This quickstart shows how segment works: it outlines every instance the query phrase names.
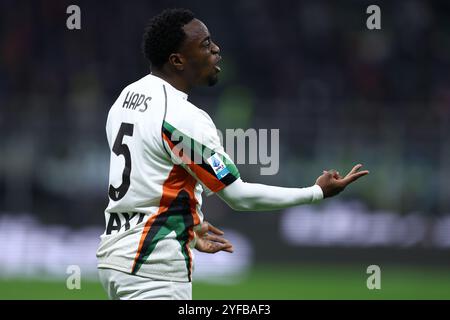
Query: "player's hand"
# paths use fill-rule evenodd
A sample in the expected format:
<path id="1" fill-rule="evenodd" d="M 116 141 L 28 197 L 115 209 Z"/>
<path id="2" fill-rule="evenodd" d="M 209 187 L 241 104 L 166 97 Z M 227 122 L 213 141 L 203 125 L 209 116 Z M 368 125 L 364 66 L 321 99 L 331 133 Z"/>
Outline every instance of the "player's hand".
<path id="1" fill-rule="evenodd" d="M 363 176 L 368 174 L 369 172 L 368 170 L 360 171 L 362 164 L 356 164 L 353 168 L 345 177 L 340 176 L 339 172 L 335 171 L 336 170 L 323 171 L 323 174 L 316 180 L 316 184 L 320 186 L 323 192 L 324 198 L 331 197 L 338 194 L 346 188 L 346 186 L 355 181 Z"/>
<path id="2" fill-rule="evenodd" d="M 201 228 L 197 231 L 195 231 L 197 239 L 195 247 L 198 251 L 206 253 L 215 253 L 219 251 L 225 251 L 231 253 L 234 251 L 232 244 L 226 239 L 221 236 L 225 235 L 223 231 L 215 227 L 207 221 L 205 221 L 201 224 Z"/>

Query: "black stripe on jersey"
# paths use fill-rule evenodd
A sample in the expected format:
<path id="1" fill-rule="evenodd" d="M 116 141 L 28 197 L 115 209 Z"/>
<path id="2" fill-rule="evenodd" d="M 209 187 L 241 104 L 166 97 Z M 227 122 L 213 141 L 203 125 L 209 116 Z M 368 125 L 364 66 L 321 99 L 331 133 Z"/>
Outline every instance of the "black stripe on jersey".
<path id="1" fill-rule="evenodd" d="M 225 176 L 220 179 L 221 182 L 227 186 L 231 184 L 232 183 L 237 180 L 237 177 L 235 176 L 230 172 L 225 175 Z"/>
<path id="2" fill-rule="evenodd" d="M 165 109 L 163 119 L 161 125 L 161 141 L 164 149 L 169 156 L 170 157 L 171 155 L 169 151 L 167 149 L 165 145 L 164 139 L 163 137 L 164 125 L 165 120 L 167 112 L 167 94 L 166 90 L 165 85 L 163 85 L 163 89 L 165 98 Z"/>

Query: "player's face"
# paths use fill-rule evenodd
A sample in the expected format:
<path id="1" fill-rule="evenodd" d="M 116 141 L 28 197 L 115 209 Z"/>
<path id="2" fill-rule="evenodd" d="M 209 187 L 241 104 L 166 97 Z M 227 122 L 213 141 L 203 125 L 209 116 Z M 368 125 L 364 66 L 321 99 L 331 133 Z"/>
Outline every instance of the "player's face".
<path id="1" fill-rule="evenodd" d="M 217 83 L 220 70 L 218 63 L 221 59 L 220 52 L 220 48 L 213 42 L 206 26 L 201 21 L 194 19 L 183 27 L 187 37 L 181 49 L 181 52 L 185 58 L 184 71 L 184 75 L 192 85 L 206 85 L 211 86 Z"/>

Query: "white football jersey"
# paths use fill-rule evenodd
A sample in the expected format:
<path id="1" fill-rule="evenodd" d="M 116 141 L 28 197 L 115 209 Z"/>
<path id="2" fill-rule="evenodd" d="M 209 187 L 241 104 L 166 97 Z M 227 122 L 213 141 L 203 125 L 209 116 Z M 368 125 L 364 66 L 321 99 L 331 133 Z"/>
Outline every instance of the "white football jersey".
<path id="1" fill-rule="evenodd" d="M 224 151 L 215 126 L 208 114 L 187 101 L 187 95 L 160 78 L 150 74 L 131 84 L 124 89 L 109 111 L 106 127 L 107 137 L 111 152 L 109 180 L 109 204 L 105 211 L 106 229 L 97 252 L 98 268 L 110 268 L 141 276 L 157 279 L 184 282 L 191 281 L 193 263 L 192 242 L 194 235 L 193 228 L 204 220 L 201 208 L 203 190 L 210 192 L 218 192 L 239 178 L 239 171 Z"/>

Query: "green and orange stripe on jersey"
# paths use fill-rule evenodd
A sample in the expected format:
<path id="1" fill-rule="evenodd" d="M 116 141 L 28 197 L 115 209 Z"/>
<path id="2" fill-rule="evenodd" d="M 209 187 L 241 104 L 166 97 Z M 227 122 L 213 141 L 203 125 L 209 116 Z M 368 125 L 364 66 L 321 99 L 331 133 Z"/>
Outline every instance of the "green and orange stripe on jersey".
<path id="1" fill-rule="evenodd" d="M 194 234 L 193 227 L 201 222 L 196 210 L 197 202 L 194 192 L 196 181 L 189 173 L 180 166 L 175 165 L 172 169 L 163 185 L 163 191 L 158 212 L 149 218 L 146 223 L 142 234 L 132 268 L 131 273 L 136 274 L 148 258 L 155 248 L 158 242 L 165 238 L 170 232 L 175 231 L 176 235 L 176 240 L 179 242 L 181 251 L 185 259 L 188 277 L 188 281 L 191 281 L 192 271 L 192 257 L 189 244 L 194 238 Z"/>
<path id="2" fill-rule="evenodd" d="M 179 156 L 184 165 L 188 166 L 195 174 L 211 191 L 215 192 L 219 191 L 239 178 L 239 173 L 237 167 L 226 157 L 217 153 L 194 139 L 185 134 L 164 120 L 162 128 L 162 136 L 174 154 Z M 226 175 L 220 179 L 216 175 L 213 169 L 204 157 L 205 153 L 210 156 L 217 155 L 225 165 L 228 171 Z M 173 136 L 180 138 L 178 141 L 174 140 Z"/>

